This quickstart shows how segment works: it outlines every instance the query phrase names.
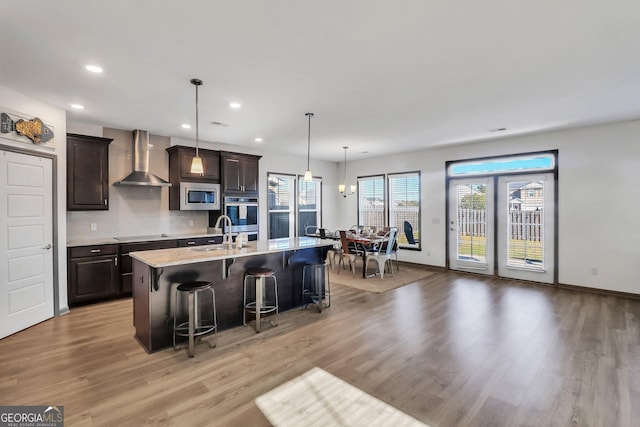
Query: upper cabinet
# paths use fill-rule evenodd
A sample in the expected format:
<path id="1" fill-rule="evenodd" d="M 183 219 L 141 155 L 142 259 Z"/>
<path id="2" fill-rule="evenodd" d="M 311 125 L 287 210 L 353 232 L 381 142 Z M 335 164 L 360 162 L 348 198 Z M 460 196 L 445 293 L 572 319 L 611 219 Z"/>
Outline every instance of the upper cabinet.
<path id="1" fill-rule="evenodd" d="M 169 154 L 169 179 L 173 186 L 177 184 L 181 181 L 196 182 L 212 182 L 219 183 L 220 177 L 220 156 L 218 151 L 199 149 L 199 156 L 203 159 L 204 175 L 190 173 L 192 160 L 195 156 L 195 148 L 182 146 L 173 146 L 166 149 Z"/>
<path id="2" fill-rule="evenodd" d="M 67 134 L 67 210 L 109 210 L 109 162 L 108 148 L 113 139 L 75 134 Z"/>
<path id="3" fill-rule="evenodd" d="M 227 152 L 221 151 L 222 182 L 223 193 L 240 194 L 252 194 L 257 195 L 259 187 L 259 170 L 258 163 L 261 156 Z"/>
<path id="4" fill-rule="evenodd" d="M 190 173 L 191 164 L 196 152 L 195 147 L 177 146 L 173 146 L 166 149 L 169 154 L 169 180 L 172 185 L 169 189 L 169 210 L 180 210 L 180 182 L 187 182 L 212 183 L 220 183 L 220 155 L 218 151 L 203 149 L 198 149 L 198 154 L 202 158 L 204 171 L 203 175 Z"/>

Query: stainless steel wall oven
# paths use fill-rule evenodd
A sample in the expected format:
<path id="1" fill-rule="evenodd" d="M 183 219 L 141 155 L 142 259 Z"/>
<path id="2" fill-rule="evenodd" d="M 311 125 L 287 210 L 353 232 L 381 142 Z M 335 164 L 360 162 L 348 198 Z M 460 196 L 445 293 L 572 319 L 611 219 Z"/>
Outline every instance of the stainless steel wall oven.
<path id="1" fill-rule="evenodd" d="M 235 233 L 241 232 L 245 233 L 249 236 L 249 240 L 257 240 L 259 228 L 259 206 L 257 197 L 246 197 L 228 196 L 224 198 L 223 213 L 227 215 L 231 220 L 232 224 L 231 231 Z"/>

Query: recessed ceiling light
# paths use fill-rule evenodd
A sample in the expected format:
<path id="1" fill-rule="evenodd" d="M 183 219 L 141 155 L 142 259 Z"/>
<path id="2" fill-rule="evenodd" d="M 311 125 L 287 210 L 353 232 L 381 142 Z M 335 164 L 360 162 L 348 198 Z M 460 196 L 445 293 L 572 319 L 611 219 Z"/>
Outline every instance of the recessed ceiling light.
<path id="1" fill-rule="evenodd" d="M 79 104 L 71 104 L 71 107 L 75 109 L 81 110 L 85 108 L 83 105 Z"/>
<path id="2" fill-rule="evenodd" d="M 254 139 L 254 142 L 263 142 L 263 138 L 257 137 Z"/>
<path id="3" fill-rule="evenodd" d="M 191 127 L 191 125 L 189 124 L 182 124 L 181 127 L 185 129 L 190 129 Z"/>
<path id="4" fill-rule="evenodd" d="M 86 70 L 91 72 L 94 73 L 102 73 L 103 71 L 104 70 L 100 67 L 95 65 L 87 65 L 85 68 Z"/>
<path id="5" fill-rule="evenodd" d="M 240 103 L 236 102 L 231 102 L 229 105 L 229 107 L 233 109 L 237 109 L 241 108 L 242 105 Z"/>

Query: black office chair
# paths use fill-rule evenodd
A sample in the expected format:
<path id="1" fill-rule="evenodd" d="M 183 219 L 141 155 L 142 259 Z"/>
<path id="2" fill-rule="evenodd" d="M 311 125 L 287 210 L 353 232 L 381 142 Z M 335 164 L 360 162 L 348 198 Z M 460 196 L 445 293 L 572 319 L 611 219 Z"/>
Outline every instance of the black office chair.
<path id="1" fill-rule="evenodd" d="M 407 221 L 404 221 L 404 232 L 406 237 L 409 244 L 414 245 L 417 243 L 416 239 L 414 237 L 412 225 Z"/>

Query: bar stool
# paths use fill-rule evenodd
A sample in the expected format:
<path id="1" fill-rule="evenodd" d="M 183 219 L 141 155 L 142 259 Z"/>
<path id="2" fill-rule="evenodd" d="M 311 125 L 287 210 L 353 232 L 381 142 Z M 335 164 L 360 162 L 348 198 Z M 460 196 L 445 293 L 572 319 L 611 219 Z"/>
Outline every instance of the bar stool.
<path id="1" fill-rule="evenodd" d="M 184 336 L 188 337 L 188 353 L 189 357 L 194 357 L 194 350 L 196 337 L 199 341 L 203 335 L 213 332 L 217 335 L 217 324 L 215 302 L 215 294 L 212 283 L 205 281 L 193 281 L 179 284 L 175 290 L 173 325 L 173 345 L 175 350 L 179 350 L 181 347 L 176 345 L 176 336 Z M 198 300 L 200 295 L 206 293 L 211 295 L 212 312 L 211 323 L 202 323 L 200 317 L 200 308 Z M 178 323 L 178 319 L 181 315 L 180 295 L 188 295 L 188 321 Z M 214 348 L 216 344 L 209 343 L 210 347 Z"/>
<path id="2" fill-rule="evenodd" d="M 243 290 L 244 297 L 243 302 L 243 325 L 246 325 L 246 312 L 254 313 L 256 321 L 256 333 L 260 332 L 261 315 L 273 312 L 278 315 L 278 292 L 277 281 L 274 270 L 269 268 L 257 267 L 252 267 L 245 271 Z M 247 302 L 247 278 L 254 278 L 255 294 L 255 301 Z M 267 277 L 273 279 L 273 283 L 274 302 L 266 301 L 266 281 Z M 274 326 L 278 326 L 274 319 L 270 322 Z"/>
<path id="3" fill-rule="evenodd" d="M 330 288 L 329 269 L 327 263 L 310 263 L 312 264 L 307 264 L 303 267 L 302 296 L 304 308 L 308 307 L 308 303 L 305 305 L 306 297 L 310 299 L 310 302 L 317 305 L 318 312 L 322 312 L 323 308 L 323 299 L 327 299 L 326 308 L 331 306 Z M 306 286 L 308 281 L 311 282 L 310 286 Z"/>

